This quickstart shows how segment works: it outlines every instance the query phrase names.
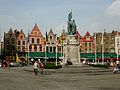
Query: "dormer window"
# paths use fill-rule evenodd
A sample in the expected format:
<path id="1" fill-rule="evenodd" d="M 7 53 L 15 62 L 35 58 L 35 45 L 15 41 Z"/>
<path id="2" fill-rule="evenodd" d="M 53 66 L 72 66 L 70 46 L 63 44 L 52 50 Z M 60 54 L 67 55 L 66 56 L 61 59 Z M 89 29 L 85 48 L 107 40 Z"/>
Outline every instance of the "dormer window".
<path id="1" fill-rule="evenodd" d="M 52 40 L 52 36 L 50 36 L 51 41 Z"/>
<path id="2" fill-rule="evenodd" d="M 37 32 L 34 32 L 34 35 L 37 35 Z"/>
<path id="3" fill-rule="evenodd" d="M 21 36 L 21 40 L 23 38 L 22 34 Z"/>
<path id="4" fill-rule="evenodd" d="M 90 36 L 86 36 L 86 40 L 89 41 L 90 40 Z"/>

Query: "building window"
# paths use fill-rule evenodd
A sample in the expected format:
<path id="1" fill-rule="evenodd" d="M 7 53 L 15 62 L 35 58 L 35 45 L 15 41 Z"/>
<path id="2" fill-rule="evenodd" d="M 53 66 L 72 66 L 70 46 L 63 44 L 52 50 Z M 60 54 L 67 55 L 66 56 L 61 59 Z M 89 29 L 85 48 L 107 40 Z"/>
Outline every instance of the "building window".
<path id="1" fill-rule="evenodd" d="M 89 48 L 89 52 L 92 52 L 91 48 Z"/>
<path id="2" fill-rule="evenodd" d="M 52 52 L 52 47 L 50 47 L 50 52 Z"/>
<path id="3" fill-rule="evenodd" d="M 56 52 L 56 47 L 53 47 L 53 52 Z"/>
<path id="4" fill-rule="evenodd" d="M 18 45 L 21 45 L 21 41 L 18 41 Z"/>
<path id="5" fill-rule="evenodd" d="M 23 45 L 25 45 L 25 41 L 23 41 Z"/>
<path id="6" fill-rule="evenodd" d="M 34 46 L 34 51 L 37 51 L 37 45 Z"/>
<path id="7" fill-rule="evenodd" d="M 25 46 L 22 46 L 22 52 L 25 52 Z"/>
<path id="8" fill-rule="evenodd" d="M 61 52 L 61 46 L 58 46 L 58 52 Z"/>
<path id="9" fill-rule="evenodd" d="M 46 52 L 49 52 L 49 50 L 47 46 L 46 48 Z"/>
<path id="10" fill-rule="evenodd" d="M 34 32 L 34 35 L 37 35 L 37 32 Z"/>
<path id="11" fill-rule="evenodd" d="M 20 53 L 21 49 L 20 46 L 18 46 L 18 50 Z"/>
<path id="12" fill-rule="evenodd" d="M 90 36 L 86 36 L 86 40 L 89 41 L 90 40 Z"/>
<path id="13" fill-rule="evenodd" d="M 40 51 L 42 51 L 42 45 L 40 45 Z"/>
<path id="14" fill-rule="evenodd" d="M 52 36 L 50 36 L 50 40 L 52 40 Z"/>
<path id="15" fill-rule="evenodd" d="M 39 44 L 40 43 L 40 39 L 38 37 L 37 39 L 37 44 Z"/>
<path id="16" fill-rule="evenodd" d="M 87 47 L 87 41 L 85 44 L 85 47 Z"/>
<path id="17" fill-rule="evenodd" d="M 85 49 L 85 53 L 87 53 L 87 49 Z"/>
<path id="18" fill-rule="evenodd" d="M 29 51 L 32 51 L 32 46 L 30 44 L 29 49 Z"/>
<path id="19" fill-rule="evenodd" d="M 34 38 L 32 38 L 32 43 L 34 43 Z"/>
<path id="20" fill-rule="evenodd" d="M 89 47 L 91 47 L 91 43 L 89 43 Z"/>
<path id="21" fill-rule="evenodd" d="M 22 34 L 21 36 L 21 40 L 23 38 Z"/>

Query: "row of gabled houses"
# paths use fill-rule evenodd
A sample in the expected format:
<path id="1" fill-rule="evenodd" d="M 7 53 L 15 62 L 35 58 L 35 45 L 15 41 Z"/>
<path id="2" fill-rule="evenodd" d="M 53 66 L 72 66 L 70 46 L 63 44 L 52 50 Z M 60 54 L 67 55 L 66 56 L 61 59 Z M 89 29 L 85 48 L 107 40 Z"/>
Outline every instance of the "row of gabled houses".
<path id="1" fill-rule="evenodd" d="M 51 28 L 49 32 L 46 32 L 46 36 L 43 36 L 43 35 L 40 28 L 37 24 L 35 24 L 31 32 L 26 36 L 22 29 L 21 31 L 16 30 L 12 30 L 12 27 L 8 32 L 4 32 L 4 37 L 3 42 L 1 45 L 1 54 L 3 55 L 4 59 L 8 59 L 12 61 L 26 60 L 28 56 L 30 58 L 28 59 L 37 58 L 55 58 L 56 50 L 57 52 L 57 57 L 58 57 L 62 56 L 63 50 L 63 41 L 65 41 L 66 40 L 67 32 L 63 29 L 60 35 L 61 36 L 57 36 L 52 30 Z M 82 37 L 78 31 L 77 31 L 75 35 L 76 35 L 76 40 L 77 38 L 80 42 L 80 53 L 89 53 L 102 52 L 102 46 L 103 45 L 104 45 L 104 50 L 103 52 L 111 52 L 115 53 L 119 51 L 120 51 L 120 38 L 115 39 L 116 37 L 120 37 L 120 32 L 114 31 L 110 33 L 105 33 L 107 32 L 101 33 L 94 33 L 94 35 L 91 35 L 90 32 L 85 32 L 87 33 L 83 36 Z M 104 44 L 103 44 L 100 43 L 103 41 Z"/>

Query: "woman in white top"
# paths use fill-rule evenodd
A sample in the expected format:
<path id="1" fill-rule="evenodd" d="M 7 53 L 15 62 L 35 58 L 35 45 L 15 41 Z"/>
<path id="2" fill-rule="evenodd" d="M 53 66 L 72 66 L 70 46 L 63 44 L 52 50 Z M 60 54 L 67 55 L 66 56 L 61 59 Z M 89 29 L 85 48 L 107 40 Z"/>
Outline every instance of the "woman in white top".
<path id="1" fill-rule="evenodd" d="M 38 74 L 38 68 L 39 66 L 38 61 L 35 61 L 34 64 L 34 72 L 37 77 Z"/>

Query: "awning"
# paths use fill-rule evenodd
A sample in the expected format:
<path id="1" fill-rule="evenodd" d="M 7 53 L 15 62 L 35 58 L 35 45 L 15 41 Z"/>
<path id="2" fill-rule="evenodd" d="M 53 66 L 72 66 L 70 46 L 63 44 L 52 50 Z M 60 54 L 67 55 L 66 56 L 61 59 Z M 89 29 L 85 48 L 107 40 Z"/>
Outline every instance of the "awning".
<path id="1" fill-rule="evenodd" d="M 30 52 L 26 54 L 28 55 L 27 56 L 30 58 L 56 58 L 56 56 L 58 57 L 57 58 L 61 57 L 63 54 L 59 53 L 57 53 L 57 55 L 56 54 L 56 53 L 51 53 L 45 52 L 47 53 L 43 52 Z"/>

